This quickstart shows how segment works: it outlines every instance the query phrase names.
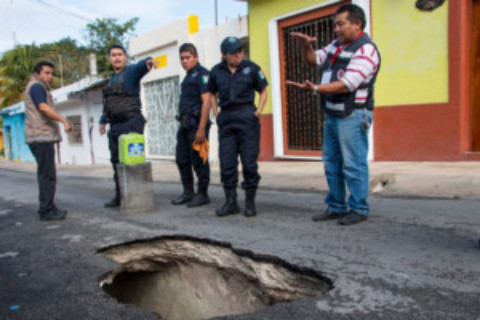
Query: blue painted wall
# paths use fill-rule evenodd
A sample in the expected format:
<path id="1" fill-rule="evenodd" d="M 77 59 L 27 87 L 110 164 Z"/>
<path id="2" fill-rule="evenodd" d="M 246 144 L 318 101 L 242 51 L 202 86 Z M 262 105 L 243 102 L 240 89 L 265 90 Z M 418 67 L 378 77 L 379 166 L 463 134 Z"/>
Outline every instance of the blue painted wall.
<path id="1" fill-rule="evenodd" d="M 24 132 L 25 122 L 25 113 L 17 113 L 19 114 L 7 115 L 2 115 L 3 119 L 4 140 L 5 148 L 5 158 L 8 159 L 7 157 L 10 155 L 12 160 L 24 162 L 36 162 L 28 146 L 25 142 L 25 136 Z"/>

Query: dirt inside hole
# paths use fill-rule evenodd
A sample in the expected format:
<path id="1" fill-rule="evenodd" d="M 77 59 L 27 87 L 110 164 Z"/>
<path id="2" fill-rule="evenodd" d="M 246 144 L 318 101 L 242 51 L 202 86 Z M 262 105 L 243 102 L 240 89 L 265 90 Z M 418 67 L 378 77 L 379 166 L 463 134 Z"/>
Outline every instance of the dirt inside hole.
<path id="1" fill-rule="evenodd" d="M 127 243 L 101 249 L 99 253 L 121 264 L 119 268 L 101 277 L 99 282 L 102 289 L 122 303 L 134 304 L 142 309 L 155 312 L 168 320 L 191 320 L 254 312 L 280 302 L 286 302 L 298 299 L 322 295 L 332 288 L 332 282 L 318 271 L 312 269 L 296 266 L 274 256 L 254 254 L 250 251 L 233 248 L 230 244 L 184 236 L 170 236 Z"/>

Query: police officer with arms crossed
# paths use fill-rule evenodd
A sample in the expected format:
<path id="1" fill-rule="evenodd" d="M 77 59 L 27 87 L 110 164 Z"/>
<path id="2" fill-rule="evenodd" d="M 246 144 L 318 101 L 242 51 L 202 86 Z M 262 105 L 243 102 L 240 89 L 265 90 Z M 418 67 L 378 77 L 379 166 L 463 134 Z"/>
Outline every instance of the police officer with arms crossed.
<path id="1" fill-rule="evenodd" d="M 219 128 L 219 152 L 221 172 L 221 179 L 225 193 L 226 201 L 222 207 L 216 210 L 216 215 L 220 217 L 240 212 L 237 202 L 237 195 L 236 191 L 238 180 L 238 158 L 239 154 L 242 164 L 244 181 L 241 186 L 245 190 L 246 198 L 244 215 L 248 217 L 256 215 L 255 200 L 256 191 L 260 180 L 257 161 L 259 153 L 260 127 L 259 120 L 267 99 L 267 81 L 259 66 L 252 62 L 244 59 L 243 46 L 237 37 L 226 37 L 221 44 L 221 52 L 223 56 L 223 61 L 215 66 L 210 72 L 209 91 L 213 94 L 218 94 L 219 105 L 221 109 L 216 121 Z M 258 109 L 254 106 L 255 91 L 260 93 Z"/>
<path id="2" fill-rule="evenodd" d="M 55 151 L 55 143 L 62 141 L 57 121 L 63 123 L 66 132 L 70 133 L 72 130 L 71 124 L 55 110 L 53 103 L 53 99 L 50 93 L 50 88 L 53 78 L 53 63 L 42 61 L 35 65 L 33 74 L 29 82 L 26 87 L 25 98 L 26 111 L 25 130 L 26 141 L 36 160 L 37 164 L 37 177 L 40 207 L 38 211 L 41 220 L 61 220 L 66 218 L 67 211 L 58 209 L 54 203 L 56 184 Z"/>
<path id="3" fill-rule="evenodd" d="M 187 73 L 181 85 L 181 90 L 178 119 L 180 122 L 180 127 L 177 133 L 176 160 L 180 175 L 183 187 L 183 193 L 178 197 L 172 200 L 172 204 L 177 205 L 187 203 L 187 207 L 195 207 L 211 203 L 207 193 L 210 178 L 210 169 L 208 161 L 205 164 L 200 157 L 199 153 L 192 148 L 193 141 L 201 143 L 208 139 L 208 134 L 210 126 L 209 120 L 210 104 L 210 95 L 208 92 L 208 87 L 209 71 L 198 63 L 199 58 L 196 47 L 190 43 L 181 44 L 179 51 L 182 66 Z M 192 165 L 198 179 L 198 192 L 194 195 L 194 179 L 192 171 Z"/>
<path id="4" fill-rule="evenodd" d="M 106 131 L 106 124 L 110 122 L 110 129 L 108 133 L 111 162 L 114 170 L 115 194 L 114 198 L 110 201 L 105 203 L 105 207 L 116 207 L 120 206 L 120 191 L 116 166 L 119 162 L 118 153 L 118 140 L 120 135 L 132 132 L 143 134 L 146 121 L 141 112 L 140 89 L 140 82 L 143 76 L 150 70 L 157 65 L 156 61 L 150 58 L 138 61 L 138 63 L 127 66 L 127 57 L 125 49 L 120 45 L 116 44 L 109 47 L 109 59 L 114 71 L 114 75 L 110 77 L 106 88 L 103 93 L 104 104 L 103 113 L 100 119 L 99 131 L 102 136 Z"/>
<path id="5" fill-rule="evenodd" d="M 374 105 L 373 96 L 374 85 L 380 66 L 380 57 L 377 48 L 368 35 L 363 32 L 366 23 L 364 11 L 356 5 L 348 4 L 340 7 L 335 14 L 334 29 L 337 39 L 324 48 L 315 52 L 310 44 L 317 39 L 304 34 L 292 31 L 291 35 L 298 39 L 302 47 L 302 54 L 311 65 L 321 65 L 323 70 L 322 83 L 317 85 L 309 81 L 302 83 L 287 81 L 288 84 L 313 93 L 322 95 L 322 106 L 325 110 L 326 116 L 323 133 L 323 158 L 326 176 L 329 187 L 329 191 L 325 199 L 328 208 L 324 212 L 313 217 L 313 221 L 321 221 L 337 219 L 339 224 L 344 225 L 355 224 L 366 220 L 370 211 L 368 201 L 369 178 L 367 158 L 368 148 L 368 130 L 372 122 Z M 347 204 L 345 182 L 349 188 L 350 196 Z"/>

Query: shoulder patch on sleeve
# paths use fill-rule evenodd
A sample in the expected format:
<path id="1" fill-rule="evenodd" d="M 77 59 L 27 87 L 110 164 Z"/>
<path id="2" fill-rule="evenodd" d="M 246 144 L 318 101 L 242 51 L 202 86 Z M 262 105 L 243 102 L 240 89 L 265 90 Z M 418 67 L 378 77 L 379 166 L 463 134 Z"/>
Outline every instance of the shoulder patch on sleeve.
<path id="1" fill-rule="evenodd" d="M 263 71 L 261 69 L 258 73 L 260 80 L 264 80 L 266 77 Z"/>

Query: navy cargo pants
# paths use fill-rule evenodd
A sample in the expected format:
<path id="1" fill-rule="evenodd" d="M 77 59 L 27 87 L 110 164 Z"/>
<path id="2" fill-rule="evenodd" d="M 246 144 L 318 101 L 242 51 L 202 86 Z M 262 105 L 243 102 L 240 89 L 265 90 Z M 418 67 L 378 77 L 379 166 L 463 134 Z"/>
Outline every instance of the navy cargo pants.
<path id="1" fill-rule="evenodd" d="M 193 188 L 194 180 L 192 166 L 198 178 L 198 190 L 207 190 L 210 180 L 210 167 L 208 161 L 204 164 L 197 151 L 192 148 L 192 145 L 195 139 L 197 129 L 195 126 L 188 129 L 184 129 L 180 127 L 177 133 L 176 158 L 176 162 L 184 188 Z M 210 126 L 207 125 L 206 132 L 206 136 L 208 140 Z"/>
<path id="2" fill-rule="evenodd" d="M 119 154 L 118 150 L 119 138 L 121 134 L 136 133 L 143 134 L 146 121 L 144 117 L 141 113 L 138 113 L 128 120 L 124 122 L 116 123 L 112 123 L 108 132 L 109 146 L 111 157 L 111 161 L 114 172 L 113 178 L 115 183 L 116 192 L 116 196 L 120 198 L 120 189 L 119 187 L 117 165 L 119 162 Z"/>
<path id="3" fill-rule="evenodd" d="M 223 108 L 217 118 L 217 124 L 219 128 L 219 153 L 221 172 L 221 181 L 225 189 L 236 189 L 238 182 L 238 157 L 239 155 L 242 163 L 244 181 L 241 187 L 246 190 L 257 188 L 261 177 L 258 172 L 258 167 L 257 160 L 259 155 L 260 145 L 260 125 L 259 120 L 254 113 L 256 110 L 255 105 L 238 107 Z"/>

